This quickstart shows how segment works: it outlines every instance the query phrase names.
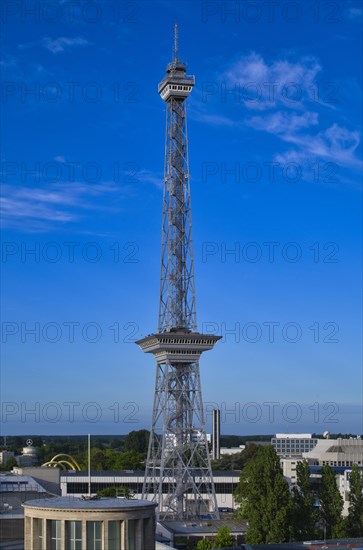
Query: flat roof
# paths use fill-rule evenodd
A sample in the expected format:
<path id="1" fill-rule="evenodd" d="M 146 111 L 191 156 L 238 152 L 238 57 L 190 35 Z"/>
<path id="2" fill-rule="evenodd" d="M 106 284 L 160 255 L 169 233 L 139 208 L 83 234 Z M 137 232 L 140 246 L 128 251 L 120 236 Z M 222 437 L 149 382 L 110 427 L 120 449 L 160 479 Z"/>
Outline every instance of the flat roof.
<path id="1" fill-rule="evenodd" d="M 210 535 L 214 534 L 223 526 L 229 527 L 232 533 L 245 533 L 248 525 L 246 520 L 230 519 L 223 519 L 219 520 L 205 520 L 183 521 L 161 520 L 158 523 L 170 532 L 177 534 L 210 534 Z"/>
<path id="2" fill-rule="evenodd" d="M 121 470 L 117 471 L 110 471 L 104 470 L 102 471 L 91 471 L 91 477 L 144 477 L 145 473 L 144 471 Z M 217 471 L 212 471 L 213 478 L 230 476 L 233 477 L 239 477 L 241 472 L 240 470 L 221 470 Z M 68 478 L 75 477 L 83 477 L 88 476 L 88 471 L 61 471 L 61 478 L 68 477 Z"/>
<path id="3" fill-rule="evenodd" d="M 275 437 L 276 438 L 284 438 L 288 439 L 292 438 L 297 439 L 310 439 L 312 438 L 312 434 L 308 434 L 304 433 L 296 434 L 277 433 Z"/>
<path id="4" fill-rule="evenodd" d="M 147 507 L 157 507 L 156 503 L 145 500 L 120 498 L 108 498 L 86 499 L 67 497 L 57 497 L 53 498 L 39 499 L 27 501 L 22 505 L 25 507 L 48 509 L 75 510 L 124 510 Z"/>

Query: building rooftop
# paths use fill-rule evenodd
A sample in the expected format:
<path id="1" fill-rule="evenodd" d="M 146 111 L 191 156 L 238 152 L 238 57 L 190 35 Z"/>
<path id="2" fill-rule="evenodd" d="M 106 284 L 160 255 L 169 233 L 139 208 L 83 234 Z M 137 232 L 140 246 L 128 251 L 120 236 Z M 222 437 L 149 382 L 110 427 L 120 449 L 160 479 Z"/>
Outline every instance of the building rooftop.
<path id="1" fill-rule="evenodd" d="M 102 471 L 91 471 L 91 477 L 144 477 L 145 473 L 144 471 L 136 470 L 104 470 Z M 229 476 L 230 477 L 239 477 L 240 473 L 240 470 L 231 470 L 225 471 L 222 470 L 218 471 L 213 471 L 213 478 Z M 61 471 L 61 478 L 66 476 L 68 477 L 88 477 L 88 471 Z"/>
<path id="2" fill-rule="evenodd" d="M 284 438 L 291 439 L 289 438 L 300 439 L 310 439 L 312 438 L 312 434 L 302 433 L 299 434 L 299 433 L 288 434 L 284 433 L 277 433 L 275 437 L 276 438 Z"/>
<path id="3" fill-rule="evenodd" d="M 245 533 L 247 529 L 247 522 L 244 520 L 226 520 L 206 520 L 184 521 L 174 521 L 164 520 L 159 522 L 159 524 L 169 531 L 175 534 L 196 534 L 210 535 L 214 534 L 223 526 L 228 526 L 232 533 Z"/>
<path id="4" fill-rule="evenodd" d="M 22 475 L 15 475 L 7 473 L 8 474 L 0 474 L 0 492 L 19 492 L 30 491 L 42 493 L 46 492 L 46 488 L 43 488 L 41 484 L 30 476 Z"/>
<path id="5" fill-rule="evenodd" d="M 51 498 L 32 500 L 28 501 L 23 504 L 24 507 L 29 507 L 46 509 L 75 510 L 128 510 L 133 508 L 156 507 L 156 503 L 145 500 L 120 498 L 108 498 L 86 499 L 67 497 L 54 497 L 56 498 Z"/>

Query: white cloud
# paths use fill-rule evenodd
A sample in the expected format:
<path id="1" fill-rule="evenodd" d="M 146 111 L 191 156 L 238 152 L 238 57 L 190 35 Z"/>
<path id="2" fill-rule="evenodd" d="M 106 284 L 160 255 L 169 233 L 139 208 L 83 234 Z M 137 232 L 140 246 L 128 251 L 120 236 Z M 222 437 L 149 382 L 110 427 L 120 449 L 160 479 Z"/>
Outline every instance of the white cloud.
<path id="1" fill-rule="evenodd" d="M 270 63 L 266 62 L 260 54 L 253 52 L 247 56 L 241 57 L 223 76 L 229 89 L 235 89 L 240 95 L 241 102 L 248 108 L 256 110 L 270 109 L 282 104 L 286 107 L 295 108 L 301 108 L 303 102 L 314 97 L 315 80 L 321 70 L 321 66 L 315 57 L 305 57 L 296 62 L 292 62 L 285 59 L 278 59 Z"/>
<path id="2" fill-rule="evenodd" d="M 148 170 L 144 169 L 138 171 L 137 176 L 137 178 L 142 182 L 146 183 L 150 183 L 156 187 L 160 189 L 161 188 L 163 188 L 163 176 L 158 174 L 156 174 Z"/>
<path id="3" fill-rule="evenodd" d="M 90 44 L 89 41 L 81 37 L 67 38 L 69 37 L 61 37 L 54 39 L 49 38 L 51 37 L 45 37 L 42 41 L 42 45 L 47 49 L 53 53 L 57 53 L 62 52 L 69 49 L 74 46 L 85 46 Z"/>
<path id="4" fill-rule="evenodd" d="M 280 136 L 284 141 L 294 145 L 296 149 L 288 151 L 282 154 L 277 154 L 274 159 L 281 163 L 292 162 L 304 163 L 310 160 L 319 158 L 327 162 L 332 162 L 339 166 L 361 170 L 362 168 L 362 161 L 356 157 L 356 151 L 360 142 L 360 133 L 357 131 L 351 131 L 334 123 L 333 125 L 315 135 L 307 134 L 298 135 L 291 132 L 285 132 Z"/>
<path id="5" fill-rule="evenodd" d="M 235 121 L 224 116 L 216 114 L 209 114 L 194 110 L 191 114 L 191 117 L 198 121 L 208 123 L 219 126 L 235 126 Z"/>
<path id="6" fill-rule="evenodd" d="M 2 189 L 1 206 L 1 217 L 3 225 L 20 228 L 24 231 L 31 230 L 35 227 L 39 230 L 48 230 L 56 223 L 63 223 L 77 221 L 81 216 L 81 212 L 86 210 L 103 208 L 99 201 L 91 201 L 92 196 L 100 199 L 102 195 L 114 193 L 120 189 L 113 183 L 84 184 L 79 182 L 69 183 L 63 182 L 51 185 L 47 188 L 33 188 L 11 184 L 4 184 Z"/>
<path id="7" fill-rule="evenodd" d="M 297 132 L 302 129 L 318 124 L 318 117 L 317 113 L 307 111 L 306 113 L 300 114 L 282 111 L 278 111 L 276 112 L 262 116 L 255 116 L 248 119 L 247 124 L 255 129 L 264 131 L 278 135 L 289 133 L 289 134 Z"/>

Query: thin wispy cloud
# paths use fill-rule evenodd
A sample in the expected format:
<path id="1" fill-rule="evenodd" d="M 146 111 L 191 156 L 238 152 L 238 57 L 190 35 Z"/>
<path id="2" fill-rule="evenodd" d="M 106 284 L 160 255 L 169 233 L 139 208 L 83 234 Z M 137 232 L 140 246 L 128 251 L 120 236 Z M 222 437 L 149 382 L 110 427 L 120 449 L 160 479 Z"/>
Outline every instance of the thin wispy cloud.
<path id="1" fill-rule="evenodd" d="M 246 120 L 246 123 L 250 126 L 258 130 L 262 130 L 277 135 L 293 134 L 304 128 L 307 128 L 318 124 L 318 114 L 313 112 L 304 112 L 303 114 L 283 111 L 279 111 L 266 115 L 260 116 L 254 116 Z"/>
<path id="2" fill-rule="evenodd" d="M 196 110 L 191 110 L 190 113 L 193 119 L 201 122 L 208 123 L 219 126 L 235 126 L 235 121 L 225 116 L 214 114 L 203 113 L 203 112 Z"/>
<path id="3" fill-rule="evenodd" d="M 362 7 L 356 6 L 352 6 L 346 10 L 344 12 L 347 18 L 354 20 L 360 20 L 362 19 L 363 11 Z"/>
<path id="4" fill-rule="evenodd" d="M 344 167 L 358 170 L 362 170 L 362 161 L 355 155 L 360 142 L 360 133 L 357 131 L 351 131 L 336 124 L 334 124 L 327 129 L 315 134 L 298 134 L 291 131 L 282 132 L 280 136 L 283 141 L 294 145 L 296 149 L 288 151 L 282 154 L 277 154 L 275 158 L 278 162 L 285 163 L 287 162 L 306 163 L 313 159 L 319 158 L 327 162 L 331 162 Z"/>
<path id="5" fill-rule="evenodd" d="M 61 37 L 54 39 L 49 38 L 51 37 L 45 37 L 42 41 L 42 46 L 54 54 L 58 53 L 63 52 L 72 48 L 76 46 L 85 46 L 91 44 L 88 40 L 82 37 L 76 37 L 72 38 L 66 37 Z"/>
<path id="6" fill-rule="evenodd" d="M 151 184 L 158 188 L 158 189 L 162 189 L 163 187 L 163 175 L 161 174 L 157 174 L 148 170 L 144 169 L 141 169 L 137 174 L 137 179 L 144 183 Z"/>
<path id="7" fill-rule="evenodd" d="M 2 50 L 1 53 L 0 61 L 0 65 L 5 68 L 14 67 L 16 66 L 16 58 L 12 55 Z"/>
<path id="8" fill-rule="evenodd" d="M 2 226 L 19 228 L 25 231 L 34 231 L 34 227 L 38 230 L 51 230 L 56 225 L 77 221 L 83 216 L 82 212 L 89 210 L 112 209 L 101 205 L 99 200 L 105 195 L 120 192 L 119 187 L 113 183 L 86 184 L 81 182 L 52 184 L 46 189 L 39 187 L 29 187 L 10 184 L 4 184 L 2 188 L 2 196 L 0 201 Z"/>
<path id="9" fill-rule="evenodd" d="M 242 57 L 236 62 L 224 73 L 223 77 L 229 89 L 234 89 L 239 96 L 240 102 L 249 109 L 256 110 L 266 110 L 282 105 L 294 109 L 301 108 L 304 101 L 313 99 L 315 81 L 322 68 L 316 57 L 305 57 L 295 62 L 284 59 L 278 59 L 268 63 L 259 53 L 253 52 L 248 55 Z"/>
<path id="10" fill-rule="evenodd" d="M 336 122 L 337 114 L 342 110 L 334 104 L 317 100 L 317 81 L 322 79 L 323 68 L 318 59 L 313 56 L 306 56 L 297 60 L 278 59 L 268 62 L 259 53 L 253 52 L 246 56 L 243 56 L 222 73 L 207 97 L 194 100 L 192 111 L 194 119 L 214 126 L 235 127 L 250 127 L 259 132 L 264 132 L 275 136 L 284 144 L 290 144 L 290 149 L 275 152 L 274 159 L 280 162 L 310 163 L 319 159 L 326 162 L 333 162 L 355 171 L 362 169 L 362 163 L 357 153 L 362 136 L 358 130 L 348 128 L 346 118 L 342 115 L 342 124 Z M 223 85 L 229 90 L 223 101 Z M 329 114 L 333 111 L 335 120 L 329 121 Z M 212 104 L 216 112 L 210 113 Z M 206 102 L 210 112 L 206 113 Z M 236 109 L 240 110 L 236 117 Z"/>

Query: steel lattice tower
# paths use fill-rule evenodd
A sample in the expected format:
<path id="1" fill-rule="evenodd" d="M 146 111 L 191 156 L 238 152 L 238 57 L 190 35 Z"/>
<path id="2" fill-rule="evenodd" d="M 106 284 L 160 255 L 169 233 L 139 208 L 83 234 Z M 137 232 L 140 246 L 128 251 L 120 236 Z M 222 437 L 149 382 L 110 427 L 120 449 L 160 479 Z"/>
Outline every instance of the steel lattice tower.
<path id="1" fill-rule="evenodd" d="M 186 64 L 178 59 L 178 28 L 175 24 L 173 61 L 167 65 L 166 75 L 158 87 L 159 94 L 166 103 L 166 132 L 162 226 L 161 280 L 158 332 L 136 342 L 144 352 L 153 354 L 157 362 L 156 381 L 151 431 L 142 497 L 159 502 L 158 519 L 187 520 L 207 515 L 218 519 L 218 514 L 205 427 L 199 369 L 199 360 L 201 353 L 211 349 L 221 337 L 197 333 L 193 250 L 186 119 L 186 100 L 194 85 L 194 76 L 186 75 Z"/>

